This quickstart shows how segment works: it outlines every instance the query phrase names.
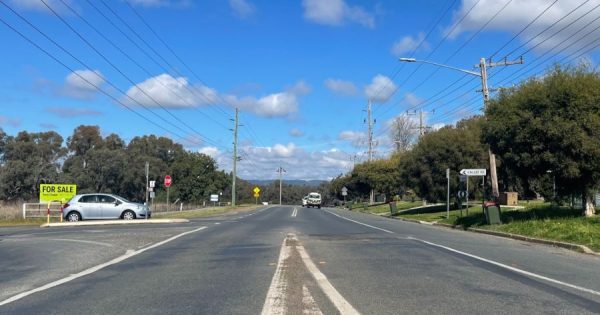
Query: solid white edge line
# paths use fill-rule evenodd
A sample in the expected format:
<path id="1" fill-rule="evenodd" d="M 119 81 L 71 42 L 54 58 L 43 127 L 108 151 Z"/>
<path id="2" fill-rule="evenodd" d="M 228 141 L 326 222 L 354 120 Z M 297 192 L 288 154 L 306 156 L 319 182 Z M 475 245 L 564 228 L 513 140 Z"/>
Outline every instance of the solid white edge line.
<path id="1" fill-rule="evenodd" d="M 524 275 L 525 275 L 552 283 L 571 288 L 577 290 L 595 295 L 600 296 L 600 291 L 598 291 L 575 285 L 551 278 L 507 265 L 475 255 L 464 252 L 442 245 L 412 237 L 407 237 L 405 238 L 417 241 L 433 246 L 437 247 L 481 261 Z M 370 225 L 344 217 L 327 210 L 326 211 L 336 216 L 349 221 L 379 230 L 392 234 L 396 234 L 394 232 L 390 231 Z"/>
<path id="2" fill-rule="evenodd" d="M 0 306 L 2 306 L 18 300 L 35 293 L 43 291 L 93 273 L 111 265 L 121 262 L 127 259 L 142 253 L 150 249 L 152 249 L 167 243 L 181 237 L 208 228 L 204 226 L 197 229 L 181 233 L 142 249 L 135 251 L 128 252 L 105 263 L 92 267 L 80 272 L 58 280 L 49 283 L 40 287 L 20 293 L 5 300 L 0 302 Z"/>
<path id="3" fill-rule="evenodd" d="M 481 261 L 524 275 L 566 287 L 588 293 L 598 296 L 600 296 L 600 291 L 597 291 L 568 283 L 544 276 L 521 269 L 517 268 L 511 266 L 478 256 L 464 252 L 442 245 L 419 239 L 413 237 L 409 237 L 406 239 L 411 239 L 427 244 L 431 246 L 437 247 L 459 254 Z"/>
<path id="4" fill-rule="evenodd" d="M 313 262 L 308 254 L 302 245 L 298 244 L 297 243 L 296 247 L 305 265 L 321 289 L 341 314 L 348 315 L 359 315 L 360 313 L 341 295 L 329 281 L 325 275 L 319 270 Z M 292 235 L 293 239 L 296 239 L 295 235 Z"/>
<path id="5" fill-rule="evenodd" d="M 368 224 L 353 220 L 337 214 L 328 210 L 324 210 L 327 212 L 340 218 L 362 225 L 378 230 L 391 234 L 395 234 L 396 233 L 385 229 L 374 226 Z"/>
<path id="6" fill-rule="evenodd" d="M 262 310 L 261 315 L 280 315 L 285 313 L 285 299 L 286 285 L 284 277 L 284 262 L 290 255 L 290 251 L 288 246 L 286 246 L 286 241 L 288 237 L 286 236 L 283 241 L 281 248 L 280 253 L 275 272 L 272 279 Z"/>

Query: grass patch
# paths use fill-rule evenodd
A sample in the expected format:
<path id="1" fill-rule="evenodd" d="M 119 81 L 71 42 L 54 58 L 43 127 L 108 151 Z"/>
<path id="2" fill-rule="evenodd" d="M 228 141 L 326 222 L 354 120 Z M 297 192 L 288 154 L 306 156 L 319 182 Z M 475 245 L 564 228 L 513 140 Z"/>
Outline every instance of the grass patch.
<path id="1" fill-rule="evenodd" d="M 390 213 L 390 207 L 388 203 L 383 204 L 375 205 L 368 207 L 367 211 L 371 213 Z M 421 201 L 412 202 L 406 201 L 400 201 L 396 203 L 398 212 L 399 211 L 423 205 Z M 362 204 L 360 210 L 362 210 Z"/>
<path id="2" fill-rule="evenodd" d="M 459 210 L 450 210 L 450 218 L 446 220 L 446 211 L 414 213 L 403 213 L 398 215 L 399 217 L 427 221 L 436 221 L 466 228 L 473 227 L 509 233 L 544 239 L 573 243 L 587 246 L 595 251 L 600 251 L 600 215 L 589 218 L 583 217 L 580 210 L 535 201 L 521 204 L 526 208 L 520 209 L 502 207 L 502 225 L 487 225 L 483 213 L 481 206 L 470 206 L 469 215 L 463 210 L 462 217 Z"/>

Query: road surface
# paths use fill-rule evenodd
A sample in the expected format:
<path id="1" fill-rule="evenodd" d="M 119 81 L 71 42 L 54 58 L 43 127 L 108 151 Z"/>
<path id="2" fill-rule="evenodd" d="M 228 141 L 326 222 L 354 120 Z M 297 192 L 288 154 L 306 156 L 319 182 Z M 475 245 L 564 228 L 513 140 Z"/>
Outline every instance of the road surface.
<path id="1" fill-rule="evenodd" d="M 245 213 L 193 220 L 189 223 L 154 226 L 108 226 L 42 229 L 29 227 L 0 228 L 0 314 L 341 314 L 471 314 L 492 313 L 515 314 L 600 314 L 600 258 L 541 245 L 405 222 L 335 209 L 308 209 L 297 206 L 272 206 Z"/>

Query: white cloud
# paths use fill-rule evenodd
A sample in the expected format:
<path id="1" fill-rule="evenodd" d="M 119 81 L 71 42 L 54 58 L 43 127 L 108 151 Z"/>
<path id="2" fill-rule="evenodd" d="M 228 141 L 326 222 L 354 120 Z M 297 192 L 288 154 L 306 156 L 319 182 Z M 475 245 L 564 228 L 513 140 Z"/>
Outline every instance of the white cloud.
<path id="1" fill-rule="evenodd" d="M 600 30 L 594 31 L 584 39 L 575 44 L 572 44 L 585 34 L 593 30 L 595 26 L 591 25 L 582 30 L 580 30 L 598 16 L 593 12 L 583 17 L 582 16 L 600 3 L 598 0 L 591 0 L 560 22 L 533 40 L 528 46 L 532 47 L 538 45 L 536 49 L 540 51 L 546 51 L 563 41 L 568 40 L 556 50 L 568 47 L 567 52 L 571 52 L 582 47 L 595 40 L 600 36 Z M 505 31 L 515 35 L 549 6 L 552 2 L 544 0 L 530 0 L 528 1 L 513 1 L 487 26 L 485 30 Z M 455 37 L 464 32 L 476 30 L 486 23 L 498 11 L 505 5 L 506 1 L 481 0 L 450 36 Z M 570 1 L 559 1 L 555 4 L 524 32 L 519 36 L 522 41 L 528 40 L 553 24 L 578 6 L 585 2 L 584 0 L 572 0 Z M 450 31 L 451 27 L 475 4 L 477 0 L 463 0 L 460 8 L 454 15 L 453 21 L 446 31 Z M 573 22 L 572 25 L 554 35 L 558 31 Z"/>
<path id="2" fill-rule="evenodd" d="M 98 111 L 92 109 L 84 108 L 60 107 L 51 107 L 46 109 L 46 112 L 51 113 L 59 117 L 64 118 L 70 118 L 84 116 L 98 116 L 103 114 Z"/>
<path id="3" fill-rule="evenodd" d="M 210 147 L 203 147 L 198 150 L 198 152 L 209 156 L 216 159 L 217 158 L 218 158 L 221 153 L 221 152 L 218 148 L 209 146 Z"/>
<path id="4" fill-rule="evenodd" d="M 302 3 L 304 10 L 304 18 L 315 23 L 336 26 L 342 25 L 347 21 L 357 23 L 366 27 L 371 28 L 375 28 L 375 20 L 373 14 L 368 12 L 360 6 L 350 6 L 343 0 L 329 0 L 325 1 L 321 0 L 303 0 Z"/>
<path id="5" fill-rule="evenodd" d="M 341 95 L 350 96 L 356 94 L 357 90 L 357 87 L 350 81 L 345 81 L 340 79 L 336 79 L 330 78 L 325 81 L 325 85 L 328 89 L 337 94 Z"/>
<path id="6" fill-rule="evenodd" d="M 91 100 L 98 93 L 97 87 L 100 88 L 103 84 L 106 81 L 100 71 L 96 70 L 89 70 L 77 70 L 67 75 L 64 85 L 59 89 L 59 94 L 83 100 Z"/>
<path id="7" fill-rule="evenodd" d="M 296 151 L 296 147 L 294 143 L 288 143 L 287 145 L 277 144 L 274 145 L 272 149 L 276 154 L 277 156 L 282 157 L 288 157 L 292 156 L 295 152 Z"/>
<path id="8" fill-rule="evenodd" d="M 129 104 L 141 104 L 148 107 L 158 107 L 157 103 L 164 107 L 183 108 L 197 106 L 216 102 L 218 94 L 215 90 L 202 85 L 193 86 L 189 84 L 187 78 L 181 77 L 175 78 L 168 74 L 163 74 L 150 78 L 128 89 L 126 93 L 127 97 L 123 100 Z"/>
<path id="9" fill-rule="evenodd" d="M 308 94 L 311 90 L 310 86 L 309 86 L 305 81 L 301 80 L 289 88 L 288 89 L 289 92 L 295 95 L 299 96 Z"/>
<path id="10" fill-rule="evenodd" d="M 157 101 L 162 107 L 179 108 L 186 108 L 223 102 L 230 106 L 236 107 L 263 117 L 289 117 L 298 111 L 300 97 L 310 92 L 310 87 L 302 80 L 291 86 L 287 90 L 266 95 L 258 98 L 251 96 L 240 97 L 228 94 L 221 94 L 215 89 L 202 85 L 191 85 L 186 78 L 182 77 L 175 78 L 168 74 L 162 74 L 155 77 L 150 78 L 129 88 L 123 101 L 129 104 L 141 104 L 148 107 L 157 107 Z"/>
<path id="11" fill-rule="evenodd" d="M 444 123 L 437 123 L 430 126 L 433 131 L 436 131 L 448 125 Z"/>
<path id="12" fill-rule="evenodd" d="M 404 98 L 404 102 L 410 106 L 413 107 L 423 104 L 424 100 L 425 99 L 419 98 L 416 94 L 409 92 L 405 94 Z"/>
<path id="13" fill-rule="evenodd" d="M 260 98 L 250 97 L 238 98 L 237 96 L 229 95 L 224 96 L 228 103 L 232 104 L 242 109 L 252 112 L 258 116 L 267 117 L 288 117 L 294 114 L 298 111 L 299 101 L 299 97 L 309 92 L 310 88 L 304 81 L 300 81 L 292 86 L 286 91 L 267 95 Z"/>
<path id="14" fill-rule="evenodd" d="M 292 128 L 294 129 L 289 130 L 289 135 L 293 137 L 300 137 L 304 136 L 304 132 L 301 130 L 296 128 Z"/>
<path id="15" fill-rule="evenodd" d="M 48 8 L 42 1 L 38 0 L 11 0 L 11 4 L 25 10 L 29 10 L 50 13 L 52 12 Z M 59 12 L 65 11 L 65 6 L 58 0 L 44 0 L 53 10 Z M 67 0 L 66 3 L 73 6 L 72 0 Z"/>
<path id="16" fill-rule="evenodd" d="M 255 6 L 251 3 L 245 0 L 229 0 L 229 4 L 234 14 L 238 17 L 243 19 L 252 16 L 256 11 L 256 10 Z"/>
<path id="17" fill-rule="evenodd" d="M 147 8 L 174 8 L 178 9 L 187 8 L 194 6 L 195 1 L 191 0 L 124 0 L 136 6 Z"/>
<path id="18" fill-rule="evenodd" d="M 424 33 L 419 33 L 417 37 L 407 36 L 404 37 L 394 43 L 391 49 L 392 54 L 397 57 L 402 57 L 405 53 L 414 51 L 418 48 L 422 50 L 428 49 L 429 45 L 424 39 Z"/>
<path id="19" fill-rule="evenodd" d="M 350 154 L 339 150 L 307 151 L 299 147 L 292 143 L 286 145 L 278 144 L 268 147 L 259 147 L 245 146 L 239 147 L 239 153 L 242 158 L 237 164 L 237 173 L 239 177 L 246 179 L 273 179 L 278 178 L 277 167 L 281 166 L 287 171 L 284 174 L 284 179 L 320 179 L 327 180 L 347 171 L 351 168 L 352 162 L 350 159 Z M 216 159 L 220 168 L 226 171 L 230 171 L 232 167 L 231 155 L 222 151 Z"/>
<path id="20" fill-rule="evenodd" d="M 365 87 L 365 94 L 368 99 L 375 103 L 384 103 L 392 96 L 396 89 L 396 85 L 386 76 L 379 74 L 373 78 L 371 84 Z"/>
<path id="21" fill-rule="evenodd" d="M 10 118 L 6 116 L 2 115 L 0 115 L 0 127 L 8 125 L 9 126 L 15 127 L 19 127 L 21 124 L 21 119 L 17 118 Z"/>
<path id="22" fill-rule="evenodd" d="M 363 132 L 352 131 L 348 130 L 349 131 L 342 131 L 338 136 L 338 140 L 348 141 L 352 145 L 356 147 L 360 147 L 364 145 L 366 142 L 366 134 Z"/>

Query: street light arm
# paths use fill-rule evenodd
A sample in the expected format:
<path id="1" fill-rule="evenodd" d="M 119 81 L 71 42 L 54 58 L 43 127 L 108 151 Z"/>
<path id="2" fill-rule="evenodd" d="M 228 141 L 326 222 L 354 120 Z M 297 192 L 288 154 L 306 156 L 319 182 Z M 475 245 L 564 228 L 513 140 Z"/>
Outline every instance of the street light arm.
<path id="1" fill-rule="evenodd" d="M 419 62 L 434 65 L 440 67 L 456 70 L 465 73 L 476 76 L 481 77 L 480 73 L 455 67 L 442 64 L 424 60 L 418 60 L 414 58 L 399 58 L 400 61 L 405 62 Z"/>

